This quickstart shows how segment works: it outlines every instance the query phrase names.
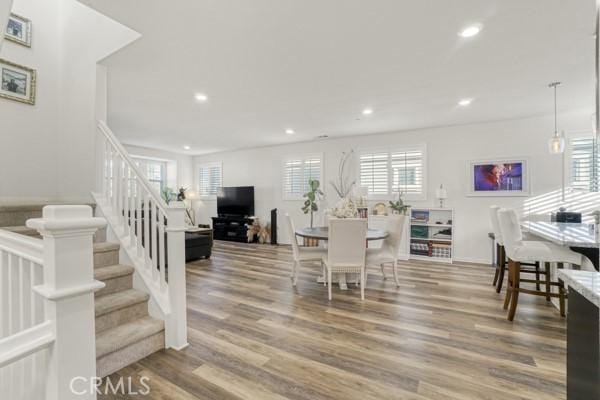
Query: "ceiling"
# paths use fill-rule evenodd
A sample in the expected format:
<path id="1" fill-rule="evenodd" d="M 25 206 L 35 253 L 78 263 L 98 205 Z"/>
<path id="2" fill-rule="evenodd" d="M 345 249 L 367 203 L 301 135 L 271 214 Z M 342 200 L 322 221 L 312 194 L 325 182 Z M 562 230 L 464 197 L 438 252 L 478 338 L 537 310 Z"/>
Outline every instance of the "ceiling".
<path id="1" fill-rule="evenodd" d="M 235 149 L 312 140 L 318 135 L 345 136 L 508 119 L 551 113 L 553 108 L 549 82 L 559 80 L 564 83 L 559 90 L 559 110 L 593 109 L 595 0 L 529 0 L 369 0 L 145 0 L 141 8 L 139 0 L 80 0 L 143 34 L 141 39 L 105 60 L 109 70 L 109 125 L 125 143 L 182 152 L 184 144 L 192 147 L 188 154 L 201 154 Z M 477 37 L 462 39 L 457 32 L 471 23 L 483 23 L 483 30 Z M 198 103 L 193 97 L 198 91 L 210 97 L 206 103 Z M 461 98 L 474 98 L 468 108 L 456 105 Z M 360 112 L 370 106 L 375 112 L 366 118 Z M 285 135 L 285 129 L 293 129 L 297 134 Z"/>

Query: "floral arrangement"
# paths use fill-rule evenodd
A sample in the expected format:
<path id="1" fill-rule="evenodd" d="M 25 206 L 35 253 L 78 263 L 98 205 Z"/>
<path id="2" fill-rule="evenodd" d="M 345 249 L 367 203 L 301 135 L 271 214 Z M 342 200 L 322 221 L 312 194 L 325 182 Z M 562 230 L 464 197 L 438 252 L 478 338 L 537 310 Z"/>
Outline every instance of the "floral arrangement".
<path id="1" fill-rule="evenodd" d="M 355 218 L 358 212 L 357 207 L 353 200 L 349 198 L 343 198 L 332 208 L 327 211 L 328 214 L 334 217 L 341 218 Z"/>

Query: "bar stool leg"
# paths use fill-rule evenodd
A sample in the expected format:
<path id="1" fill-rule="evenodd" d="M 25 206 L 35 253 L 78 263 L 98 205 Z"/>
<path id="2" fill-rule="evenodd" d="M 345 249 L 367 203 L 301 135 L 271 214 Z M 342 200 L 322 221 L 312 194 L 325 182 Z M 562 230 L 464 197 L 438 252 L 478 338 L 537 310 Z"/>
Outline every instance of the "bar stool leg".
<path id="1" fill-rule="evenodd" d="M 500 246 L 500 249 L 498 254 L 499 268 L 499 274 L 496 288 L 496 292 L 500 294 L 502 287 L 504 279 L 505 269 L 506 271 L 506 254 L 504 246 Z"/>
<path id="2" fill-rule="evenodd" d="M 492 286 L 496 286 L 498 284 L 497 283 L 499 275 L 499 270 L 500 264 L 499 260 L 500 252 L 500 245 L 498 244 L 496 244 L 496 257 L 494 261 L 495 261 L 496 268 L 495 269 L 495 273 Z"/>
<path id="3" fill-rule="evenodd" d="M 513 261 L 509 260 L 509 269 L 507 279 L 507 287 L 506 291 L 504 305 L 503 307 L 505 310 L 509 308 L 508 307 L 510 303 L 513 285 L 514 273 L 514 268 L 512 268 Z"/>
<path id="4" fill-rule="evenodd" d="M 540 262 L 536 262 L 535 265 L 536 286 L 536 290 L 539 291 L 541 290 L 540 285 Z"/>
<path id="5" fill-rule="evenodd" d="M 551 267 L 551 263 L 547 262 L 543 264 L 545 265 L 545 283 L 546 301 L 550 301 L 551 299 L 550 292 L 551 294 L 551 282 L 550 275 Z"/>
<path id="6" fill-rule="evenodd" d="M 513 275 L 512 280 L 513 280 L 512 285 L 510 304 L 510 307 L 508 315 L 508 320 L 513 321 L 515 315 L 518 302 L 520 282 L 520 262 L 511 262 L 508 267 L 513 270 L 512 275 Z"/>

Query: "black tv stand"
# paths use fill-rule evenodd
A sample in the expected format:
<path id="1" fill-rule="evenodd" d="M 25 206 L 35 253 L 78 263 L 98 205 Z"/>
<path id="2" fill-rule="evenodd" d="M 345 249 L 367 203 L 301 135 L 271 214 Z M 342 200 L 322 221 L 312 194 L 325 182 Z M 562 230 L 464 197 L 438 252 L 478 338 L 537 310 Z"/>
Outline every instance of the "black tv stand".
<path id="1" fill-rule="evenodd" d="M 212 217 L 213 233 L 214 240 L 220 240 L 240 242 L 247 242 L 247 225 L 251 225 L 253 223 L 253 219 L 241 216 L 222 216 L 218 217 Z"/>

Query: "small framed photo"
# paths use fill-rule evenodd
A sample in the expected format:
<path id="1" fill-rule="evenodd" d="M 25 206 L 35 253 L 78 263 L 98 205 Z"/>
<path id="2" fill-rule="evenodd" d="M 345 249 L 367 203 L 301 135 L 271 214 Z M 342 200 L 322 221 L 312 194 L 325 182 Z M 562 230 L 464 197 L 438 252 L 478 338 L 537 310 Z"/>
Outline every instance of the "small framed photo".
<path id="1" fill-rule="evenodd" d="M 32 28 L 30 20 L 15 14 L 11 13 L 9 17 L 8 24 L 6 28 L 5 35 L 6 39 L 25 46 L 27 47 L 31 47 L 31 32 Z"/>
<path id="2" fill-rule="evenodd" d="M 33 105 L 35 104 L 36 78 L 36 70 L 10 62 L 6 60 L 0 59 L 0 98 L 3 98 Z"/>
<path id="3" fill-rule="evenodd" d="M 517 158 L 513 159 L 501 159 L 477 161 L 471 161 L 468 165 L 468 177 L 470 184 L 468 196 L 512 197 L 523 196 L 527 196 L 530 194 L 528 160 L 525 158 Z"/>

